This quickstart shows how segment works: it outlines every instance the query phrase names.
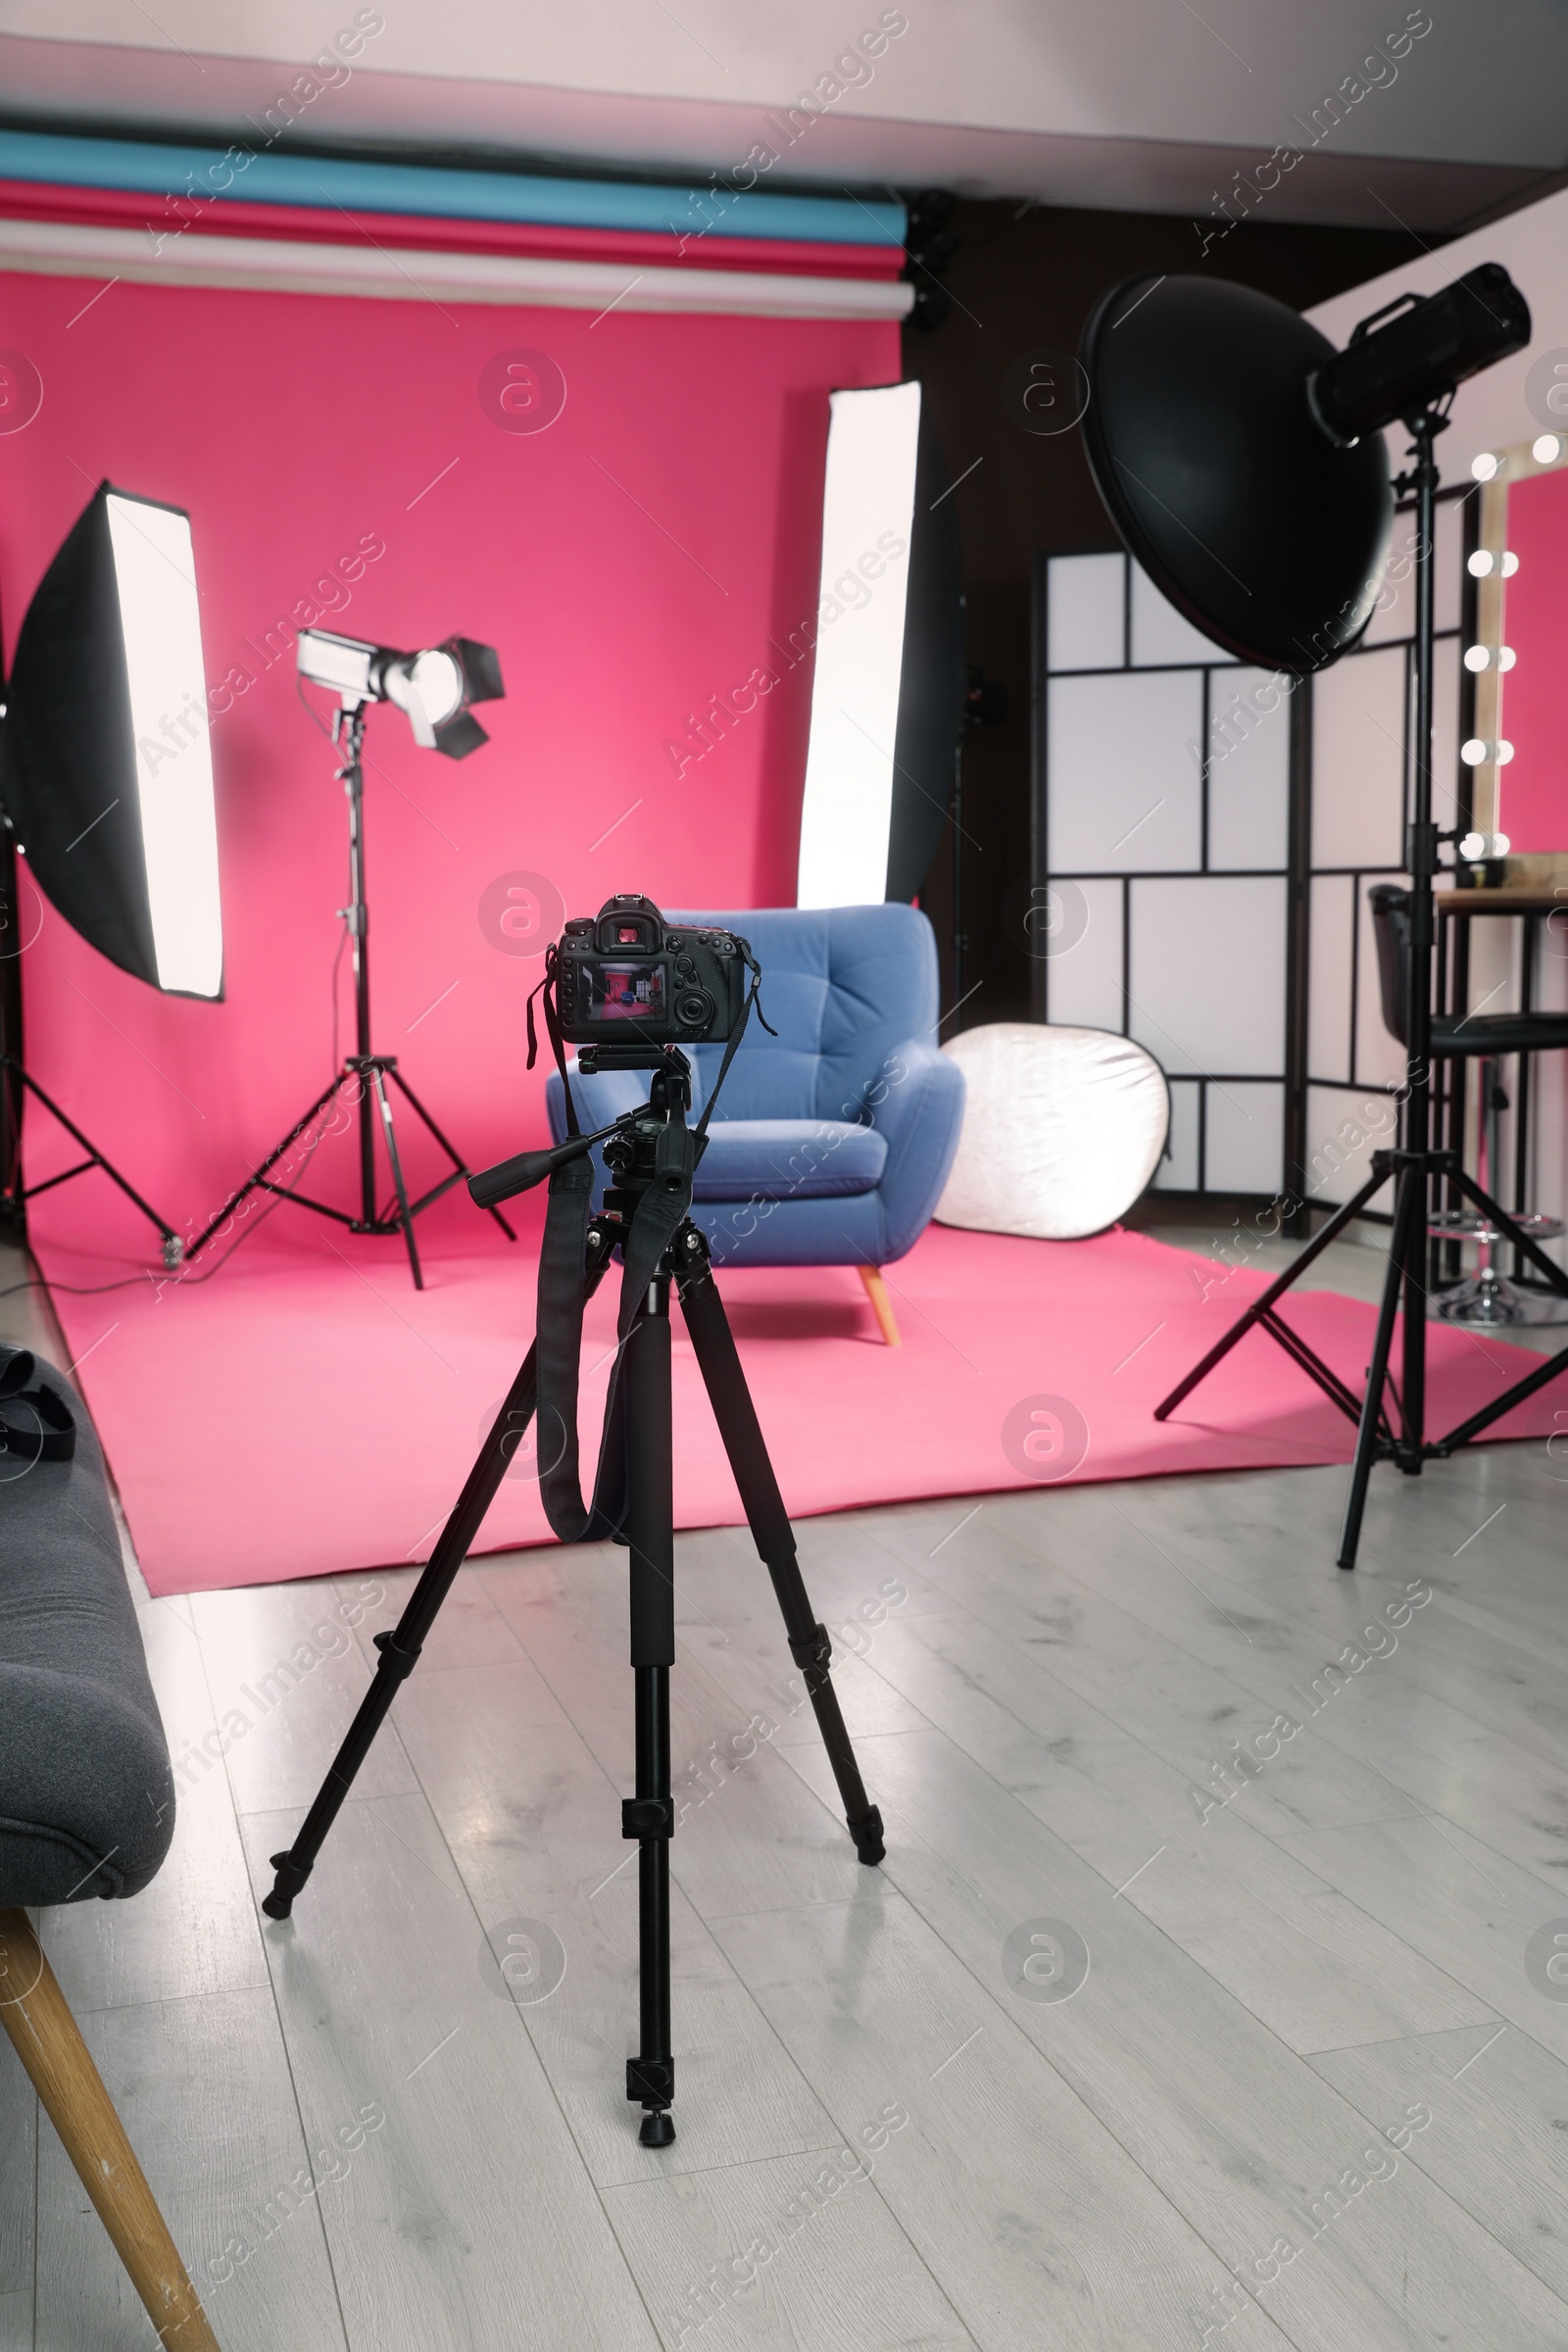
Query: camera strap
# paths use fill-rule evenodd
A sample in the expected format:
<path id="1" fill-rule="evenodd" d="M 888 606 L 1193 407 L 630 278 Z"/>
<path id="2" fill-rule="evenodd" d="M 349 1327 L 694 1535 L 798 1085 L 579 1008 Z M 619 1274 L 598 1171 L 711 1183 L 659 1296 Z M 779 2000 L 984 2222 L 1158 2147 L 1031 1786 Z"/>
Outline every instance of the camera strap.
<path id="1" fill-rule="evenodd" d="M 626 1510 L 621 1384 L 628 1341 L 661 1263 L 689 1212 L 695 1169 L 706 1146 L 709 1120 L 754 1007 L 773 1035 L 757 1003 L 761 972 L 748 950 L 752 983 L 698 1126 L 668 1123 L 660 1137 L 655 1182 L 644 1194 L 621 1243 L 622 1272 L 615 1358 L 608 1392 L 592 1501 L 585 1502 L 581 1492 L 578 1418 L 581 1339 L 587 1294 L 587 1231 L 594 1179 L 593 1161 L 586 1152 L 556 1167 L 551 1175 L 538 1285 L 536 1440 L 541 1497 L 552 1530 L 562 1542 L 603 1541 L 617 1534 Z M 545 1021 L 564 1088 L 568 1135 L 580 1134 L 548 970 L 541 991 Z M 529 997 L 529 1037 L 533 1048 L 532 1001 Z"/>

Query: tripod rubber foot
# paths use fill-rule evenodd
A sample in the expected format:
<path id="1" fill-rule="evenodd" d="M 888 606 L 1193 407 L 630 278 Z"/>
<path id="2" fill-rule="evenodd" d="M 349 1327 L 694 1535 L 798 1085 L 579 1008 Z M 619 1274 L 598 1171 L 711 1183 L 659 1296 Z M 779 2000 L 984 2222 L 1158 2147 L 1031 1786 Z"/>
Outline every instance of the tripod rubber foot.
<path id="1" fill-rule="evenodd" d="M 873 1806 L 862 1818 L 847 1823 L 860 1862 L 868 1866 L 876 1866 L 885 1858 L 884 1827 L 879 1809 Z"/>
<path id="2" fill-rule="evenodd" d="M 645 2114 L 639 2132 L 640 2144 L 649 2147 L 666 2147 L 674 2142 L 676 2133 L 672 2119 L 667 2111 L 654 2111 Z"/>
<path id="3" fill-rule="evenodd" d="M 262 1909 L 270 1918 L 281 1921 L 290 1918 L 293 1901 L 309 1880 L 311 1865 L 299 1865 L 288 1850 L 270 1857 L 276 1874 L 273 1888 L 263 1900 Z"/>

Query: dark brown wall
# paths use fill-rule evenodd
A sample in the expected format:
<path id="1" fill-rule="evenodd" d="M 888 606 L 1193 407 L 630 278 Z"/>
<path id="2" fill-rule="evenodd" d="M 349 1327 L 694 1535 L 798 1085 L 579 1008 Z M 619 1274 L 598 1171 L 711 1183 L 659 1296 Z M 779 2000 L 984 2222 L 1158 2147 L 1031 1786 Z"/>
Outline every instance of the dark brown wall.
<path id="1" fill-rule="evenodd" d="M 904 338 L 906 372 L 925 385 L 950 470 L 956 479 L 974 466 L 955 493 L 963 541 L 968 659 L 1009 688 L 1010 711 L 1004 723 L 969 734 L 965 756 L 966 905 L 970 947 L 966 985 L 981 984 L 960 1014 L 961 1025 L 1028 1016 L 1028 966 L 1020 945 L 1003 933 L 1003 902 L 1009 885 L 1027 874 L 1029 847 L 1029 580 L 1033 552 L 1111 549 L 1117 540 L 1092 481 L 1078 431 L 1044 438 L 1025 431 L 1004 403 L 1004 379 L 1010 361 L 1041 347 L 1075 352 L 1087 314 L 1107 286 L 1144 270 L 1215 271 L 1304 309 L 1414 257 L 1415 243 L 1407 234 L 1243 221 L 1200 253 L 1199 230 L 1187 220 L 964 200 L 952 222 L 960 244 L 943 281 L 954 299 L 951 315 L 934 332 L 908 327 Z M 952 916 L 952 828 L 921 894 L 943 946 L 945 1005 L 952 1003 L 947 967 Z"/>

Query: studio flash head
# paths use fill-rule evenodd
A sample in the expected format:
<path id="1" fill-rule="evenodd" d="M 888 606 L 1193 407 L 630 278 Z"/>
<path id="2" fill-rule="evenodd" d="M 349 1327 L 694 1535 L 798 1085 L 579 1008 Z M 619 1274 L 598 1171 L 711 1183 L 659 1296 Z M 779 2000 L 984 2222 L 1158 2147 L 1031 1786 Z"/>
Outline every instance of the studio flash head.
<path id="1" fill-rule="evenodd" d="M 318 629 L 305 629 L 298 638 L 297 662 L 300 675 L 340 695 L 344 709 L 354 710 L 368 702 L 387 700 L 406 712 L 416 744 L 462 760 L 488 740 L 486 732 L 471 715 L 470 705 L 505 697 L 497 649 L 455 635 L 436 647 L 409 653 Z"/>
<path id="2" fill-rule="evenodd" d="M 1527 345 L 1531 335 L 1531 315 L 1524 297 L 1500 264 L 1482 264 L 1431 297 L 1402 296 L 1359 323 L 1347 347 L 1307 376 L 1306 403 L 1317 424 L 1336 448 L 1351 448 L 1363 437 L 1451 397 L 1458 384 Z"/>

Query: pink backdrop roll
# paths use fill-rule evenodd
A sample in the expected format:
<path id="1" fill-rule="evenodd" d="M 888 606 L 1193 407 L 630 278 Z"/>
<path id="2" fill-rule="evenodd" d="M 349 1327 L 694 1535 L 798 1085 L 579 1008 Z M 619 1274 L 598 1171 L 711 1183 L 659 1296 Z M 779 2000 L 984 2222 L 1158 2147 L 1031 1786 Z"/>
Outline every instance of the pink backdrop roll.
<path id="1" fill-rule="evenodd" d="M 43 404 L 26 429 L 0 436 L 0 598 L 8 654 L 37 580 L 100 477 L 192 514 L 213 725 L 228 1000 L 219 1006 L 165 999 L 105 963 L 23 882 L 24 1002 L 28 1065 L 178 1229 L 201 1224 L 329 1077 L 332 1049 L 330 979 L 346 874 L 346 815 L 329 747 L 302 710 L 279 617 L 413 648 L 460 631 L 499 646 L 509 697 L 481 712 L 493 742 L 461 765 L 416 749 L 400 712 L 372 711 L 368 740 L 368 845 L 377 1051 L 392 1054 L 475 1166 L 543 1136 L 542 1072 L 524 1075 L 523 1001 L 542 971 L 538 956 L 506 953 L 493 887 L 511 873 L 543 877 L 549 913 L 590 911 L 613 889 L 642 888 L 670 903 L 739 906 L 791 902 L 811 667 L 788 644 L 815 609 L 828 391 L 898 379 L 898 329 L 885 324 L 624 315 L 114 285 L 15 273 L 0 276 L 0 345 L 22 352 L 42 376 Z M 149 1231 L 95 1175 L 47 1195 L 33 1210 L 34 1240 L 145 1256 Z M 518 348 L 545 354 L 564 377 L 565 404 L 548 430 L 507 430 L 488 364 Z M 704 738 L 690 723 L 760 670 L 779 682 Z M 312 1167 L 310 1187 L 347 1205 L 355 1155 L 337 1142 Z M 71 1148 L 43 1116 L 28 1117 L 29 1179 L 63 1165 Z M 423 1139 L 411 1145 L 413 1187 L 432 1182 L 442 1163 Z M 340 975 L 340 1051 L 353 1050 L 347 959 Z M 431 1215 L 432 1247 L 444 1221 L 477 1214 L 455 1200 Z"/>

